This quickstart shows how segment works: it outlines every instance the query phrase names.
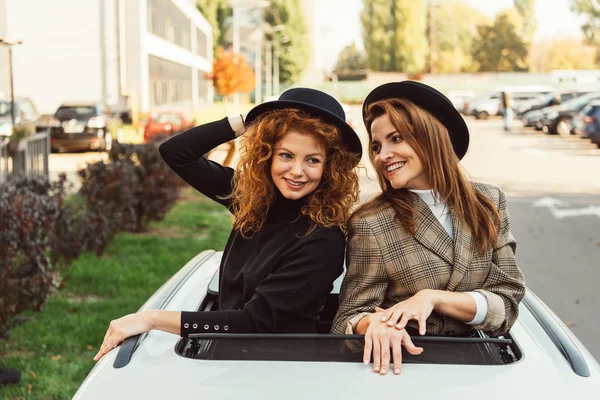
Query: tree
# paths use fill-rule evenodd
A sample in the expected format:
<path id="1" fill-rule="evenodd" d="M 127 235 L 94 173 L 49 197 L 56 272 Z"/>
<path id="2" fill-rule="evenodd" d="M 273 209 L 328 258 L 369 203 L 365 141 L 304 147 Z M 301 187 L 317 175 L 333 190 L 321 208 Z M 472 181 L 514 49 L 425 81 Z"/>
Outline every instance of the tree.
<path id="1" fill-rule="evenodd" d="M 363 41 L 367 56 L 368 67 L 376 71 L 392 71 L 391 58 L 389 50 L 391 46 L 391 35 L 389 34 L 390 26 L 390 9 L 388 0 L 363 0 L 363 10 L 360 17 L 362 26 L 363 36 Z"/>
<path id="2" fill-rule="evenodd" d="M 448 0 L 441 2 L 437 2 L 431 9 L 431 20 L 429 29 L 435 29 L 434 39 L 430 46 L 435 55 L 433 59 L 436 65 L 430 66 L 430 71 L 435 71 L 439 73 L 446 73 L 466 71 L 476 71 L 478 66 L 474 64 L 472 59 L 473 41 L 478 35 L 477 25 L 491 24 L 491 20 L 478 10 L 463 1 Z"/>
<path id="3" fill-rule="evenodd" d="M 348 46 L 341 51 L 333 71 L 337 76 L 339 80 L 362 80 L 366 78 L 367 74 L 367 62 L 365 54 L 357 48 L 355 43 Z"/>
<path id="4" fill-rule="evenodd" d="M 427 16 L 425 3 L 421 0 L 363 0 L 364 7 L 361 16 L 361 20 L 363 28 L 363 38 L 368 59 L 368 63 L 371 68 L 378 71 L 401 71 L 411 73 L 422 72 L 425 66 L 428 49 L 426 34 L 426 22 Z"/>
<path id="5" fill-rule="evenodd" d="M 565 37 L 550 41 L 545 41 L 537 43 L 531 50 L 531 67 L 534 72 L 547 72 L 556 69 L 591 69 L 595 68 L 595 59 L 596 53 L 594 47 L 583 44 L 578 39 Z"/>
<path id="6" fill-rule="evenodd" d="M 302 73 L 306 68 L 310 59 L 311 49 L 308 36 L 308 28 L 306 18 L 301 0 L 270 0 L 270 6 L 264 11 L 264 20 L 273 27 L 278 26 L 284 27 L 279 31 L 266 34 L 268 40 L 273 40 L 280 41 L 284 38 L 288 38 L 285 51 L 281 51 L 279 55 L 279 74 L 281 82 L 292 83 L 298 81 Z"/>
<path id="7" fill-rule="evenodd" d="M 213 70 L 207 77 L 212 80 L 216 91 L 225 97 L 229 97 L 236 93 L 246 93 L 254 90 L 255 80 L 255 76 L 251 67 L 247 64 L 244 56 L 233 52 L 230 48 L 225 50 L 221 47 L 219 47 L 215 58 L 213 62 Z"/>
<path id="8" fill-rule="evenodd" d="M 496 18 L 493 25 L 480 25 L 478 28 L 479 36 L 474 43 L 473 58 L 479 65 L 479 71 L 495 71 L 499 72 L 524 71 L 528 70 L 527 61 L 528 49 L 526 44 L 517 32 L 515 27 L 506 13 L 499 13 Z"/>
<path id="9" fill-rule="evenodd" d="M 584 16 L 587 20 L 581 28 L 586 38 L 587 43 L 596 46 L 600 45 L 600 5 L 597 0 L 570 0 L 570 4 L 571 10 L 582 16 Z"/>
<path id="10" fill-rule="evenodd" d="M 198 9 L 211 25 L 213 36 L 213 49 L 216 53 L 217 46 L 225 47 L 226 45 L 224 38 L 225 26 L 225 20 L 232 15 L 232 10 L 229 4 L 226 0 L 196 0 L 196 5 Z"/>
<path id="11" fill-rule="evenodd" d="M 520 34 L 527 43 L 531 43 L 533 39 L 533 36 L 537 27 L 535 19 L 535 6 L 536 0 L 514 0 L 514 5 L 515 9 L 522 19 L 521 27 L 518 33 Z"/>

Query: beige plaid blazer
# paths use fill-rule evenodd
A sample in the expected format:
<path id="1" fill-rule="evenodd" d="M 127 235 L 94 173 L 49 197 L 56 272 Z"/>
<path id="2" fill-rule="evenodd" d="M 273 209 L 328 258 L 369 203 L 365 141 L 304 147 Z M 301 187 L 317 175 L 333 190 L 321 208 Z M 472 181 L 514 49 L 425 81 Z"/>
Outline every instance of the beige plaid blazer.
<path id="1" fill-rule="evenodd" d="M 461 228 L 454 211 L 450 209 L 454 241 L 447 233 L 428 207 L 416 194 L 412 194 L 413 205 L 416 209 L 416 233 L 413 238 L 395 217 L 395 211 L 389 203 L 385 203 L 372 210 L 353 216 L 350 222 L 346 259 L 347 272 L 340 291 L 340 305 L 332 326 L 332 333 L 354 333 L 359 320 L 367 314 L 374 312 L 376 306 L 387 308 L 412 296 L 422 289 L 433 289 L 459 292 L 478 291 L 487 299 L 488 312 L 483 324 L 471 326 L 440 314 L 434 311 L 427 321 L 427 335 L 460 335 L 474 328 L 482 330 L 494 337 L 507 332 L 518 317 L 518 305 L 524 295 L 525 283 L 523 275 L 515 261 L 516 242 L 510 231 L 510 221 L 504 193 L 493 186 L 473 183 L 474 187 L 497 206 L 502 222 L 496 246 L 483 254 L 473 250 L 473 239 L 469 230 Z M 417 327 L 416 321 L 410 321 L 412 327 Z"/>

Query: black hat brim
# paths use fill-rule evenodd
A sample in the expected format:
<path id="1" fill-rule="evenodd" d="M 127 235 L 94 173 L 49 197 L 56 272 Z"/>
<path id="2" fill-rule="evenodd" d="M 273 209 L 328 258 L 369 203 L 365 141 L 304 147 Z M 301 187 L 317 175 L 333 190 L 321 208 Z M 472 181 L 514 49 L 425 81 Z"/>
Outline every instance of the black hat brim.
<path id="1" fill-rule="evenodd" d="M 262 115 L 271 111 L 283 109 L 299 109 L 308 113 L 309 115 L 318 117 L 334 125 L 340 130 L 342 137 L 342 142 L 350 151 L 358 156 L 358 161 L 362 156 L 362 146 L 359 137 L 352 127 L 344 120 L 332 113 L 322 108 L 315 106 L 306 103 L 288 100 L 277 100 L 263 103 L 254 107 L 247 115 L 245 121 L 246 127 Z"/>
<path id="2" fill-rule="evenodd" d="M 440 121 L 448 130 L 453 147 L 455 153 L 459 159 L 463 158 L 468 150 L 469 142 L 469 133 L 467 125 L 463 118 L 450 101 L 440 92 L 426 85 L 412 81 L 402 81 L 383 84 L 369 93 L 363 105 L 363 120 L 366 126 L 366 113 L 369 105 L 381 100 L 395 98 L 401 98 L 409 100 L 430 113 Z"/>

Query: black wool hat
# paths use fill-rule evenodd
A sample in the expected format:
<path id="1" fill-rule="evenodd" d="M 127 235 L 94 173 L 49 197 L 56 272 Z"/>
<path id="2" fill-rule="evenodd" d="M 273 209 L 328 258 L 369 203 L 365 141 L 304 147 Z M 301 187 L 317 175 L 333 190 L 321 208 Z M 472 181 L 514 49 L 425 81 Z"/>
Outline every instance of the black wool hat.
<path id="1" fill-rule="evenodd" d="M 448 130 L 454 151 L 458 158 L 462 159 L 466 153 L 469 145 L 469 133 L 468 128 L 463 118 L 446 96 L 432 87 L 416 81 L 403 81 L 384 84 L 371 91 L 365 100 L 363 106 L 363 120 L 366 126 L 366 112 L 369 105 L 380 100 L 395 98 L 400 98 L 408 100 L 427 111 L 439 120 Z"/>
<path id="2" fill-rule="evenodd" d="M 319 90 L 307 88 L 294 88 L 286 91 L 275 101 L 266 102 L 258 105 L 251 110 L 247 115 L 245 121 L 246 126 L 252 123 L 263 114 L 273 110 L 286 109 L 300 109 L 312 116 L 318 117 L 338 127 L 341 132 L 343 142 L 349 150 L 357 155 L 359 161 L 362 154 L 362 146 L 358 136 L 352 127 L 346 122 L 345 113 L 340 103 L 331 96 Z"/>

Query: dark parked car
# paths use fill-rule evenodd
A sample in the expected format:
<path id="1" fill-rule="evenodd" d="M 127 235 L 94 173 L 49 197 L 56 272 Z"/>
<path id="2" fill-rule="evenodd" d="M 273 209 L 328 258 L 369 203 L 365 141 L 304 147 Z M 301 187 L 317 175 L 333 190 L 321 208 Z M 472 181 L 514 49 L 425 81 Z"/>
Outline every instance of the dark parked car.
<path id="1" fill-rule="evenodd" d="M 17 130 L 22 129 L 25 136 L 29 136 L 34 135 L 38 130 L 38 121 L 40 116 L 35 106 L 31 100 L 27 98 L 14 98 L 15 109 L 14 116 Z M 0 137 L 7 137 L 12 134 L 11 99 L 0 99 Z"/>
<path id="2" fill-rule="evenodd" d="M 518 113 L 520 118 L 525 122 L 525 126 L 529 126 L 524 118 L 525 114 L 532 112 L 530 111 L 540 110 L 552 106 L 559 105 L 567 101 L 580 96 L 587 94 L 588 92 L 566 91 L 563 92 L 549 93 L 542 99 L 540 103 L 532 106 L 523 111 Z"/>
<path id="3" fill-rule="evenodd" d="M 600 148 L 600 101 L 594 101 L 586 106 L 573 120 L 574 128 L 574 133 L 584 138 L 588 138 Z"/>
<path id="4" fill-rule="evenodd" d="M 122 123 L 120 119 L 106 109 L 103 105 L 95 103 L 62 104 L 54 115 L 54 119 L 50 122 L 51 144 L 52 149 L 56 151 L 81 150 L 103 150 L 107 151 L 111 149 L 113 141 L 121 139 L 123 134 Z"/>
<path id="5" fill-rule="evenodd" d="M 571 123 L 574 116 L 575 116 L 589 103 L 595 100 L 600 100 L 600 92 L 592 92 L 567 101 L 557 106 L 548 107 L 542 111 L 544 111 L 541 121 L 542 128 L 546 133 L 553 134 L 557 134 L 567 136 L 571 134 L 573 128 Z"/>

